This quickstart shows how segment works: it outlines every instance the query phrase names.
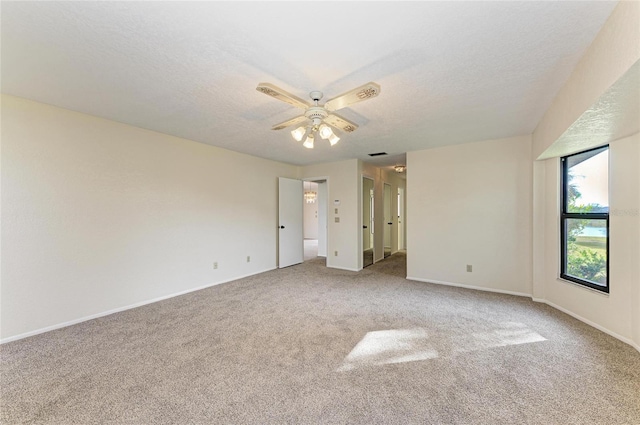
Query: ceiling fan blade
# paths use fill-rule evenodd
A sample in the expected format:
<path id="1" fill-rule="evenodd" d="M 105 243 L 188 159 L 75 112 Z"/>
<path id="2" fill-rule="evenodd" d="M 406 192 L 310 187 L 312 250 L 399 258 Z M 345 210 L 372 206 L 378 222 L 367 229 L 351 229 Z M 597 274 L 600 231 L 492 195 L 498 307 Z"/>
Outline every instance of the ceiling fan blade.
<path id="1" fill-rule="evenodd" d="M 266 83 L 260 83 L 256 88 L 256 90 L 263 93 L 296 107 L 303 109 L 307 109 L 310 105 L 303 100 L 272 84 Z"/>
<path id="2" fill-rule="evenodd" d="M 325 119 L 324 117 L 324 122 L 345 132 L 350 133 L 354 131 L 358 128 L 358 125 L 342 117 L 335 114 L 329 114 Z"/>
<path id="3" fill-rule="evenodd" d="M 281 123 L 277 124 L 272 127 L 272 130 L 280 130 L 285 128 L 302 122 L 308 119 L 304 115 L 300 115 L 302 116 L 299 116 Z"/>
<path id="4" fill-rule="evenodd" d="M 328 111 L 336 111 L 352 104 L 366 100 L 377 96 L 380 92 L 380 85 L 374 82 L 370 82 L 366 84 L 336 97 L 326 102 L 324 106 Z"/>

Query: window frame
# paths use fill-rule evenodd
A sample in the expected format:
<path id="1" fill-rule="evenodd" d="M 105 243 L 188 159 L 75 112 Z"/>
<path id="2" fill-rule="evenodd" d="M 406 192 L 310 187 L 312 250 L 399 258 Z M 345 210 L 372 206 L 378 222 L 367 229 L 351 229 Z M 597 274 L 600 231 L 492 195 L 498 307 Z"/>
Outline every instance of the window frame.
<path id="1" fill-rule="evenodd" d="M 576 213 L 567 211 L 568 179 L 568 174 L 567 159 L 574 156 L 579 155 L 596 150 L 609 150 L 609 145 L 606 145 L 578 152 L 560 158 L 561 169 L 560 178 L 561 199 L 560 216 L 560 278 L 589 288 L 594 290 L 608 294 L 610 291 L 609 272 L 610 258 L 610 249 L 609 212 L 605 213 Z M 566 273 L 567 259 L 567 221 L 570 219 L 605 220 L 606 224 L 606 281 L 604 286 L 593 282 L 570 275 Z M 610 174 L 610 168 L 608 163 L 607 173 Z"/>

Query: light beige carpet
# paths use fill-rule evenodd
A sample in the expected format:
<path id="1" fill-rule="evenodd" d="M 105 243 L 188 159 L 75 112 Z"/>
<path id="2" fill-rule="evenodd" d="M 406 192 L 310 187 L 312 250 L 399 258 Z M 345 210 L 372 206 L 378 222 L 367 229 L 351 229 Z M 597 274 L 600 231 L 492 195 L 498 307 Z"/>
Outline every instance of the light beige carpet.
<path id="1" fill-rule="evenodd" d="M 640 354 L 629 346 L 554 309 L 523 298 L 405 281 L 405 255 L 396 254 L 358 273 L 323 268 L 321 259 L 251 277 L 0 346 L 1 422 L 7 424 L 38 423 L 61 424 L 449 424 L 640 424 Z"/>

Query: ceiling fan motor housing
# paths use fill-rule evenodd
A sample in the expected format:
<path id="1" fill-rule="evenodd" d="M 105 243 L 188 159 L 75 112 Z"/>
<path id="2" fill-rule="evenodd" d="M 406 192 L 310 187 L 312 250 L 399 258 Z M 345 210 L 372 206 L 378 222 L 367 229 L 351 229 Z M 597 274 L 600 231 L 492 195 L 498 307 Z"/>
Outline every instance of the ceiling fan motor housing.
<path id="1" fill-rule="evenodd" d="M 328 112 L 322 107 L 316 106 L 312 106 L 314 107 L 310 107 L 306 110 L 304 115 L 313 122 L 315 126 L 319 125 L 322 120 L 328 116 Z"/>

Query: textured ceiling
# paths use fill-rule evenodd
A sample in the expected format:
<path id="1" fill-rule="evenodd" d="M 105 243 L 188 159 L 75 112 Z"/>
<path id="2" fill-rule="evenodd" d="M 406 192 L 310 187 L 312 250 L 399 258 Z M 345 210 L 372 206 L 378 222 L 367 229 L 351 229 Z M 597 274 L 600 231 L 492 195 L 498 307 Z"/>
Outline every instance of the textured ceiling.
<path id="1" fill-rule="evenodd" d="M 616 2 L 480 2 L 41 2 L 2 2 L 2 92 L 221 147 L 298 165 L 357 158 L 380 165 L 391 165 L 404 161 L 404 152 L 445 145 L 531 133 L 615 6 Z M 345 135 L 335 147 L 319 140 L 312 151 L 293 141 L 287 130 L 273 131 L 270 126 L 299 115 L 300 110 L 255 91 L 258 82 L 271 82 L 306 100 L 310 90 L 321 90 L 328 99 L 372 80 L 381 85 L 380 96 L 339 111 L 341 115 L 361 126 L 355 133 Z M 387 151 L 390 157 L 369 158 L 368 153 Z"/>
<path id="2" fill-rule="evenodd" d="M 588 109 L 537 159 L 543 159 L 564 156 L 604 144 L 610 141 L 632 135 L 640 130 L 640 60 L 639 60 Z"/>

